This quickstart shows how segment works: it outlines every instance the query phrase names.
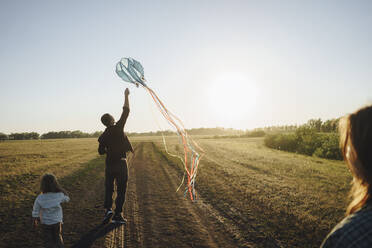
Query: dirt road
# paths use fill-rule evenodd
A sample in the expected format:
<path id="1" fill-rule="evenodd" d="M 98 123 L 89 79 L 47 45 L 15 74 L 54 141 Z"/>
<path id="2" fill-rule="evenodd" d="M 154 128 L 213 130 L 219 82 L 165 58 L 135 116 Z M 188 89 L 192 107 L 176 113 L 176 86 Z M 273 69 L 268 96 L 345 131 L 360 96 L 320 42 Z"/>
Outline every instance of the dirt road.
<path id="1" fill-rule="evenodd" d="M 147 142 L 141 142 L 136 147 L 136 154 L 135 158 L 129 158 L 129 179 L 124 214 L 128 221 L 126 225 L 119 226 L 110 230 L 106 235 L 103 241 L 98 239 L 92 247 L 100 247 L 104 241 L 104 246 L 108 248 L 121 247 L 246 247 L 257 246 L 242 240 L 240 241 L 233 236 L 239 236 L 241 230 L 229 220 L 219 214 L 217 210 L 200 200 L 193 204 L 189 199 L 185 198 L 181 192 L 176 193 L 175 190 L 179 183 L 179 176 L 175 170 L 161 154 L 157 152 L 153 143 Z"/>
<path id="2" fill-rule="evenodd" d="M 175 190 L 179 183 L 179 177 L 176 172 L 161 155 L 157 153 L 152 143 L 142 142 L 136 148 L 136 157 L 129 161 L 129 178 L 127 196 L 127 200 L 124 212 L 128 220 L 128 224 L 117 229 L 106 236 L 105 247 L 240 247 L 248 247 L 250 244 L 237 244 L 230 236 L 224 227 L 223 217 L 219 215 L 200 200 L 198 203 L 193 203 L 188 199 L 183 197 L 183 193 L 176 193 Z"/>

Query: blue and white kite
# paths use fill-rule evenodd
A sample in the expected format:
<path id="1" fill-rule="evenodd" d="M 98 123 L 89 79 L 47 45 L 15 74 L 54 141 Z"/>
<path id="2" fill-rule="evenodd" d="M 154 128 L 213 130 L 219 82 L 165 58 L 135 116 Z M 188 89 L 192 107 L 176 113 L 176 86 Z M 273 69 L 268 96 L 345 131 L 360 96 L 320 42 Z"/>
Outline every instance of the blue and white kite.
<path id="1" fill-rule="evenodd" d="M 185 171 L 187 175 L 187 183 L 185 193 L 189 192 L 190 198 L 193 201 L 197 199 L 197 194 L 195 190 L 195 184 L 199 163 L 202 156 L 198 153 L 204 153 L 203 149 L 199 147 L 197 143 L 188 135 L 181 120 L 167 109 L 163 103 L 152 89 L 147 86 L 145 82 L 143 66 L 137 61 L 132 58 L 122 58 L 116 65 L 116 74 L 123 80 L 134 84 L 138 87 L 140 85 L 148 91 L 162 114 L 169 123 L 172 126 L 177 129 L 177 133 L 181 138 L 184 151 L 184 157 L 180 158 L 184 165 Z M 163 140 L 166 152 L 171 155 L 168 151 L 165 142 L 164 135 Z M 184 180 L 182 180 L 181 185 L 183 184 Z"/>

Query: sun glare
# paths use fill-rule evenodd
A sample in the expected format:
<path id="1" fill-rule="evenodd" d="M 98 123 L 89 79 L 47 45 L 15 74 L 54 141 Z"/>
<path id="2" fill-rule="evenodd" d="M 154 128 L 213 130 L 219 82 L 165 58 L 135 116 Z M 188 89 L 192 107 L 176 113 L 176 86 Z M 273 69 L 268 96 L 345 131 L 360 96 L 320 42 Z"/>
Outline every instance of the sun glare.
<path id="1" fill-rule="evenodd" d="M 252 115 L 256 112 L 256 108 L 259 94 L 257 86 L 255 81 L 249 79 L 243 75 L 238 75 L 234 74 L 227 76 L 221 76 L 211 81 L 208 91 L 209 95 L 209 102 L 210 108 L 218 118 L 229 118 L 230 121 L 237 121 L 251 114 Z"/>

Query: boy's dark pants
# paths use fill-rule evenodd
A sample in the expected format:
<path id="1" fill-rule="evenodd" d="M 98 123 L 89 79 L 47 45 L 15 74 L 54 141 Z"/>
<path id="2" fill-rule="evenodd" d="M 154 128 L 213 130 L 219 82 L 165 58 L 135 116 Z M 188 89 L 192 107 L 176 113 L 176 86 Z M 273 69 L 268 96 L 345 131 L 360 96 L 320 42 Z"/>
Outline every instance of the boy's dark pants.
<path id="1" fill-rule="evenodd" d="M 126 159 L 122 158 L 122 159 L 116 162 L 112 162 L 106 161 L 105 178 L 105 200 L 104 207 L 107 209 L 112 208 L 112 204 L 113 200 L 112 198 L 114 190 L 114 180 L 116 180 L 117 190 L 117 194 L 115 202 L 116 208 L 114 213 L 121 213 L 123 205 L 125 201 L 125 195 L 127 186 L 128 174 Z"/>
<path id="2" fill-rule="evenodd" d="M 62 223 L 57 223 L 55 224 L 49 225 L 43 224 L 41 225 L 44 239 L 44 244 L 46 248 L 62 248 L 64 247 L 62 235 Z"/>

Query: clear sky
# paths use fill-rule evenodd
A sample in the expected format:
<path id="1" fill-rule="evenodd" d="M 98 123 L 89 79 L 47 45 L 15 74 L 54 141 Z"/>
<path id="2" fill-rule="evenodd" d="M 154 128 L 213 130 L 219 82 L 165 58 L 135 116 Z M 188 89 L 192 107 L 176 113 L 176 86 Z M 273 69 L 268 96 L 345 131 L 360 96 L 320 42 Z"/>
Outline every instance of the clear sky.
<path id="1" fill-rule="evenodd" d="M 148 85 L 154 89 L 170 110 L 183 120 L 187 128 L 206 127 L 228 127 L 246 129 L 271 125 L 304 123 L 311 118 L 327 119 L 341 116 L 372 102 L 371 62 L 372 54 L 372 1 L 257 1 L 122 1 L 40 1 L 2 0 L 0 6 L 0 130 L 5 133 L 29 131 L 43 132 L 78 129 L 87 132 L 104 129 L 99 119 L 102 114 L 108 112 L 118 118 L 121 111 L 124 89 L 130 84 L 122 82 L 114 72 L 115 64 L 123 57 L 132 57 L 140 61 L 144 67 Z M 130 86 L 131 113 L 126 126 L 128 131 L 147 131 L 167 128 L 144 89 Z"/>

